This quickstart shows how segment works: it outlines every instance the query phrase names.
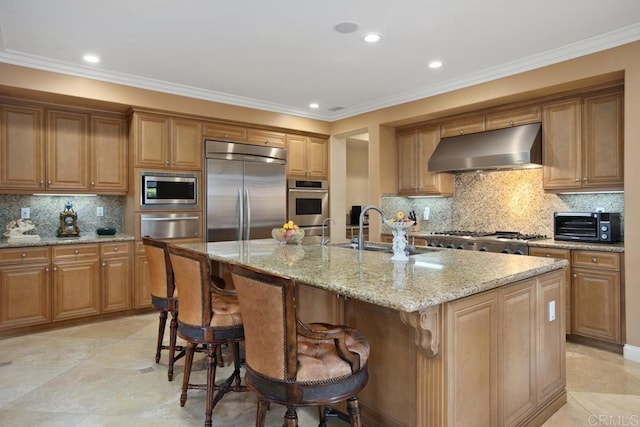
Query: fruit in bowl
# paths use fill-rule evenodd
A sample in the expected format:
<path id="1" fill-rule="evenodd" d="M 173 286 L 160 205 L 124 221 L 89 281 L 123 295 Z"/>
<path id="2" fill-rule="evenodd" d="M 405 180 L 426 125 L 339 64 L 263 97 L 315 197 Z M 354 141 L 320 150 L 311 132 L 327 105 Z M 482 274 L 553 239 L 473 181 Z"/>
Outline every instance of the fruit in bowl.
<path id="1" fill-rule="evenodd" d="M 386 218 L 385 223 L 390 224 L 412 224 L 416 221 L 414 221 L 407 216 L 403 211 L 397 211 L 395 216 L 387 219 Z"/>
<path id="2" fill-rule="evenodd" d="M 289 220 L 288 222 L 284 223 L 282 227 L 272 229 L 272 237 L 276 240 L 282 244 L 291 243 L 301 243 L 304 236 L 304 230 L 300 228 L 293 221 Z"/>

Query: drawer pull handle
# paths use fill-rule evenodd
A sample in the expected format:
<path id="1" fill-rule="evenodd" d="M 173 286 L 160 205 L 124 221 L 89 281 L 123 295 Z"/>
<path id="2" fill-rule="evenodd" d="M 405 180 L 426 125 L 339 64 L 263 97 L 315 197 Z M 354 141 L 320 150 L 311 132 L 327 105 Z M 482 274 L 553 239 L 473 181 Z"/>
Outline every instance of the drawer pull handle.
<path id="1" fill-rule="evenodd" d="M 550 257 L 550 254 L 548 254 L 544 255 L 548 258 Z"/>
<path id="2" fill-rule="evenodd" d="M 118 247 L 114 247 L 113 250 L 115 252 L 119 251 L 118 250 Z"/>
<path id="3" fill-rule="evenodd" d="M 106 267 L 106 262 L 103 262 L 102 265 L 102 267 Z"/>
<path id="4" fill-rule="evenodd" d="M 597 258 L 592 258 L 592 262 L 595 263 L 597 263 Z"/>
<path id="5" fill-rule="evenodd" d="M 75 255 L 79 254 L 79 250 L 77 248 L 75 251 L 74 249 L 74 254 L 77 254 Z"/>
<path id="6" fill-rule="evenodd" d="M 24 258 L 27 256 L 26 253 L 21 253 L 21 257 Z"/>
<path id="7" fill-rule="evenodd" d="M 573 278 L 577 278 L 577 274 L 575 273 L 573 274 L 572 275 Z"/>

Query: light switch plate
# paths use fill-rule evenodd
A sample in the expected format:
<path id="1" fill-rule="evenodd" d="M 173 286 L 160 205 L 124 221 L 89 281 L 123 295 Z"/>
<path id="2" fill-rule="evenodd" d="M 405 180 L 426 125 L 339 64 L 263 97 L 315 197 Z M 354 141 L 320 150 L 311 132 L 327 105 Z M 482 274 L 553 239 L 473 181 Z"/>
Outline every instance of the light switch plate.
<path id="1" fill-rule="evenodd" d="M 556 307 L 555 300 L 548 302 L 549 309 L 548 313 L 549 313 L 548 317 L 550 322 L 554 321 L 556 318 Z"/>
<path id="2" fill-rule="evenodd" d="M 21 219 L 30 219 L 30 208 L 26 207 L 28 208 L 21 208 Z"/>
<path id="3" fill-rule="evenodd" d="M 96 214 L 99 218 L 100 217 L 104 216 L 104 208 L 100 206 L 96 208 Z"/>

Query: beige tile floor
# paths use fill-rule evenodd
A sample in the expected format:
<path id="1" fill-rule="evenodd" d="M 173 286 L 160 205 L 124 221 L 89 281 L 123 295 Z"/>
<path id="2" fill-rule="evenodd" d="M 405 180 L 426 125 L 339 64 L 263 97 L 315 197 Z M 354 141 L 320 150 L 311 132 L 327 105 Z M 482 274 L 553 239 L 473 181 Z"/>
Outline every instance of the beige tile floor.
<path id="1" fill-rule="evenodd" d="M 176 380 L 168 383 L 166 373 L 166 351 L 159 365 L 154 364 L 154 351 L 157 326 L 157 314 L 153 313 L 0 340 L 0 426 L 175 426 L 202 426 L 204 419 L 204 391 L 191 390 L 185 407 L 178 406 L 182 374 L 182 360 L 176 365 Z M 568 401 L 544 426 L 640 426 L 640 364 L 625 360 L 619 355 L 569 343 L 567 347 L 567 379 Z M 255 398 L 251 393 L 230 393 L 214 409 L 213 426 L 254 426 Z M 310 408 L 298 410 L 300 426 L 317 426 L 316 411 Z M 267 426 L 281 426 L 284 409 L 274 404 L 267 418 Z M 196 381 L 205 382 L 202 356 L 197 356 L 192 377 Z M 330 419 L 329 426 L 344 426 L 348 424 L 336 419 Z"/>

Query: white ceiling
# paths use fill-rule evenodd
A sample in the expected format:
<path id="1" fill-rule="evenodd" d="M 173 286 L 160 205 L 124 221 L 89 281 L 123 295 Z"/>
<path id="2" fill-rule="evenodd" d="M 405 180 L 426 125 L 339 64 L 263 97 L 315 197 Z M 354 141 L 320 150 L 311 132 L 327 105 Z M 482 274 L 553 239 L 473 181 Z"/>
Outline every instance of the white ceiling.
<path id="1" fill-rule="evenodd" d="M 0 62 L 4 62 L 221 102 L 332 121 L 521 72 L 640 39 L 640 0 L 540 0 L 532 1 L 496 0 L 477 1 L 471 0 L 248 0 L 240 1 L 188 0 L 0 0 Z M 358 23 L 358 31 L 342 35 L 334 30 L 335 24 L 346 21 Z M 375 45 L 365 44 L 360 38 L 369 31 L 381 33 L 383 40 Z M 85 53 L 97 53 L 103 60 L 97 65 L 86 65 L 81 58 Z M 444 62 L 442 69 L 430 70 L 427 65 L 434 58 Z M 319 102 L 320 109 L 308 109 L 309 102 Z"/>

